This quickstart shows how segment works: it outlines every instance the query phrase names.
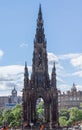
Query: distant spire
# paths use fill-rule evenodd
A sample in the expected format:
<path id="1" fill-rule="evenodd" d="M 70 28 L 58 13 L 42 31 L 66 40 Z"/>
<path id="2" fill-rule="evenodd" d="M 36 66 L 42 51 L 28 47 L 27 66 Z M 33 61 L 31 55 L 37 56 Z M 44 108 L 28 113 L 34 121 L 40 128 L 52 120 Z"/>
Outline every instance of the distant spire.
<path id="1" fill-rule="evenodd" d="M 73 87 L 75 87 L 76 86 L 74 82 L 73 83 Z"/>
<path id="2" fill-rule="evenodd" d="M 12 94 L 17 94 L 17 92 L 15 88 L 15 85 L 12 91 Z"/>
<path id="3" fill-rule="evenodd" d="M 71 90 L 73 91 L 77 91 L 76 85 L 73 81 L 73 85 Z"/>
<path id="4" fill-rule="evenodd" d="M 17 90 L 15 88 L 15 84 L 14 86 L 14 90 Z"/>
<path id="5" fill-rule="evenodd" d="M 73 81 L 73 89 L 76 90 L 76 85 Z"/>

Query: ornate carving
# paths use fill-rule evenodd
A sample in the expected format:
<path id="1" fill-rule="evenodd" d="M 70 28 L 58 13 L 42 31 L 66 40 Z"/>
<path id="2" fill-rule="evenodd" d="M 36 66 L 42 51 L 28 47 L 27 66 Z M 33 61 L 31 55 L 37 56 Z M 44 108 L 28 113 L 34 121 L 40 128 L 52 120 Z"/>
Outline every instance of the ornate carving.
<path id="1" fill-rule="evenodd" d="M 56 85 L 56 73 L 55 64 L 52 70 L 52 73 L 51 80 L 50 80 L 48 72 L 48 62 L 47 58 L 46 43 L 44 32 L 43 23 L 42 15 L 41 6 L 40 6 L 38 15 L 37 26 L 35 38 L 34 43 L 33 61 L 32 68 L 32 73 L 31 78 L 29 81 L 28 74 L 26 63 L 25 66 L 24 82 L 23 97 L 23 119 L 24 123 L 26 120 L 28 124 L 31 122 L 33 122 L 35 124 L 37 122 L 36 117 L 36 102 L 39 97 L 42 97 L 44 101 L 44 113 L 45 117 L 46 127 L 50 127 L 51 124 L 52 128 L 56 126 L 58 123 L 58 97 Z"/>

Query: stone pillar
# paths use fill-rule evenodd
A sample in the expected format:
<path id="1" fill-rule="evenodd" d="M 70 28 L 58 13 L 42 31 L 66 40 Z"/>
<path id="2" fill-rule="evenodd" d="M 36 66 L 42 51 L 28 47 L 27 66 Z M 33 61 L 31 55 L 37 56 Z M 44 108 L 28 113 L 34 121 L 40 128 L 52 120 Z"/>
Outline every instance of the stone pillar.
<path id="1" fill-rule="evenodd" d="M 52 108 L 50 103 L 50 121 L 49 126 L 51 130 L 52 128 Z"/>

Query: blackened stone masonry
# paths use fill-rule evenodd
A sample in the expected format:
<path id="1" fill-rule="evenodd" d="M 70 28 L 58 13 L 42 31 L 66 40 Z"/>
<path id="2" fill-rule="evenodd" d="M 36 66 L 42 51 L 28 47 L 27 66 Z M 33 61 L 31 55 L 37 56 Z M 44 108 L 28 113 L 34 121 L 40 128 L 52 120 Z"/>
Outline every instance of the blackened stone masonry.
<path id="1" fill-rule="evenodd" d="M 56 72 L 55 63 L 53 66 L 52 70 L 51 79 L 49 78 L 48 69 L 48 61 L 47 57 L 46 42 L 44 31 L 43 22 L 41 7 L 41 5 L 40 4 L 39 9 L 37 23 L 36 32 L 34 42 L 34 47 L 32 63 L 32 73 L 30 78 L 29 80 L 28 74 L 28 70 L 27 65 L 25 62 L 24 77 L 24 82 L 23 95 L 23 99 L 22 97 L 23 102 L 22 107 L 23 105 L 22 119 L 23 123 L 31 124 L 30 123 L 30 122 L 34 123 L 35 126 L 37 122 L 36 113 L 36 103 L 37 99 L 41 97 L 43 99 L 44 103 L 44 110 L 45 122 L 45 126 L 48 128 L 53 128 L 59 125 L 58 117 L 58 94 L 56 84 Z"/>

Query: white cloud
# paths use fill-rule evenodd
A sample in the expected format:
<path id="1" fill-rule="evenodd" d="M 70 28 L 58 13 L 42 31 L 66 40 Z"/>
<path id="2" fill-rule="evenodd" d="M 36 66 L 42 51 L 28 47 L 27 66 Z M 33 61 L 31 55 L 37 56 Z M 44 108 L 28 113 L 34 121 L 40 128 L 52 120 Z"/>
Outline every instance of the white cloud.
<path id="1" fill-rule="evenodd" d="M 82 77 L 82 69 L 81 71 L 77 71 L 73 73 L 72 72 L 72 76 L 75 76 Z"/>
<path id="2" fill-rule="evenodd" d="M 15 74 L 19 73 L 24 72 L 24 66 L 20 65 L 11 65 L 9 66 L 0 66 L 0 74 L 2 75 Z M 31 69 L 31 67 L 29 65 L 28 68 L 29 72 Z"/>
<path id="3" fill-rule="evenodd" d="M 0 83 L 0 92 L 2 90 L 6 90 L 7 88 L 7 87 L 6 83 L 2 82 L 4 83 Z"/>
<path id="4" fill-rule="evenodd" d="M 71 90 L 73 86 L 66 84 L 62 84 L 58 86 L 58 91 L 59 89 L 62 93 L 63 92 L 67 93 L 67 91 L 71 91 Z M 77 90 L 78 91 L 82 91 L 82 85 L 79 84 L 75 85 L 75 86 Z"/>
<path id="5" fill-rule="evenodd" d="M 60 55 L 57 57 L 61 60 L 69 60 L 72 65 L 72 66 L 82 68 L 82 53 L 70 53 L 68 54 Z"/>
<path id="6" fill-rule="evenodd" d="M 4 54 L 4 53 L 1 49 L 0 52 L 0 60 Z"/>
<path id="7" fill-rule="evenodd" d="M 82 70 L 77 71 L 73 73 L 69 74 L 65 72 L 67 72 L 67 70 L 65 70 L 64 66 L 61 66 L 61 60 L 65 60 L 68 59 L 70 60 L 65 62 L 69 62 L 73 65 L 72 66 L 76 67 L 80 67 L 80 70 L 81 68 L 82 62 L 81 57 L 82 59 L 82 55 L 81 53 L 79 54 L 68 54 L 56 56 L 54 53 L 48 53 L 48 58 L 49 72 L 50 76 L 51 74 L 54 61 L 56 63 L 56 67 L 57 81 L 58 85 L 60 83 L 62 84 L 58 86 L 59 89 L 63 91 L 66 91 L 67 89 L 71 89 L 72 86 L 66 85 L 65 83 L 65 79 L 63 80 L 64 77 L 73 76 L 77 76 L 82 77 Z M 12 65 L 8 66 L 0 66 L 0 91 L 3 92 L 7 91 L 9 96 L 9 93 L 13 88 L 15 86 L 19 94 L 22 93 L 19 91 L 21 91 L 23 87 L 24 73 L 24 66 L 20 65 Z M 28 66 L 29 76 L 30 74 L 32 69 L 31 66 Z M 4 94 L 5 96 L 5 93 Z M 7 93 L 6 94 L 7 96 Z"/>
<path id="8" fill-rule="evenodd" d="M 13 74 L 17 74 L 17 73 L 22 71 L 23 73 L 24 67 L 25 66 L 17 65 L 12 65 L 8 66 L 0 66 L 0 74 L 3 75 Z M 3 70 L 4 70 L 4 71 L 3 72 Z"/>
<path id="9" fill-rule="evenodd" d="M 57 76 L 57 78 L 56 76 L 57 82 L 65 83 L 65 81 L 61 79 L 61 78 Z"/>
<path id="10" fill-rule="evenodd" d="M 62 91 L 60 92 L 65 92 L 71 89 L 72 87 L 72 86 L 65 84 L 60 84 L 59 86 L 58 84 L 58 89 Z"/>
<path id="11" fill-rule="evenodd" d="M 70 74 L 71 73 L 65 74 L 63 75 L 68 76 L 77 76 L 82 77 L 82 53 L 71 53 L 67 54 L 61 55 L 58 56 L 59 60 L 69 60 L 65 62 L 67 62 L 71 64 L 72 66 L 72 70 L 76 71 L 74 72 Z M 73 68 L 74 66 L 74 70 Z M 77 70 L 78 68 L 78 72 Z"/>
<path id="12" fill-rule="evenodd" d="M 28 44 L 27 43 L 24 43 L 20 44 L 20 47 L 28 47 Z"/>
<path id="13" fill-rule="evenodd" d="M 58 82 L 64 83 L 64 81 L 59 77 L 61 73 L 62 70 L 64 70 L 63 66 L 60 65 L 59 61 L 58 56 L 57 56 L 53 53 L 48 53 L 48 60 L 49 74 L 49 75 L 51 79 L 51 74 L 54 62 L 57 64 L 55 64 L 56 68 L 57 79 L 57 83 Z"/>
<path id="14" fill-rule="evenodd" d="M 13 87 L 15 86 L 19 94 L 20 92 L 21 91 L 23 87 L 24 75 L 24 66 L 20 65 L 12 65 L 8 66 L 0 66 L 0 88 L 1 94 L 3 90 L 5 96 L 5 92 L 7 92 L 6 95 L 9 95 L 9 92 L 12 91 Z M 29 65 L 28 67 L 28 71 L 30 72 L 31 71 L 31 67 Z"/>
<path id="15" fill-rule="evenodd" d="M 76 86 L 77 90 L 78 90 L 82 91 L 82 85 L 77 84 Z"/>
<path id="16" fill-rule="evenodd" d="M 82 54 L 80 54 L 80 55 L 71 59 L 71 64 L 75 67 L 80 67 L 82 70 Z"/>
<path id="17" fill-rule="evenodd" d="M 48 53 L 48 60 L 49 70 L 51 70 L 53 66 L 54 62 L 55 64 L 58 72 L 58 69 L 61 70 L 63 69 L 63 65 L 62 67 L 59 62 L 58 56 L 53 53 Z"/>
<path id="18" fill-rule="evenodd" d="M 79 57 L 81 54 L 82 56 L 82 53 L 69 53 L 67 54 L 60 55 L 57 57 L 61 60 L 73 59 Z"/>
<path id="19" fill-rule="evenodd" d="M 49 64 L 53 64 L 54 62 L 58 62 L 59 61 L 57 56 L 53 53 L 48 53 L 48 60 Z"/>

